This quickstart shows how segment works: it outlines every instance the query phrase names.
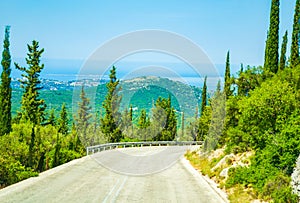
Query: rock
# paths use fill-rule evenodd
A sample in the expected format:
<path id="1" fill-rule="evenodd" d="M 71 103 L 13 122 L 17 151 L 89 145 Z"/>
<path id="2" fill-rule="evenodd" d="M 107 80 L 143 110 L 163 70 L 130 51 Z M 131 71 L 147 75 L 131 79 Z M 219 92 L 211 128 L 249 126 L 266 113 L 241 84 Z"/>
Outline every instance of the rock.
<path id="1" fill-rule="evenodd" d="M 234 159 L 235 155 L 234 157 L 234 154 L 230 154 L 225 156 L 211 169 L 213 171 L 220 167 L 221 167 L 227 163 L 225 162 L 229 159 Z"/>
<path id="2" fill-rule="evenodd" d="M 227 178 L 228 176 L 228 172 L 231 167 L 229 167 L 224 169 L 223 169 L 219 175 L 220 177 L 224 177 Z"/>
<path id="3" fill-rule="evenodd" d="M 297 157 L 296 165 L 293 172 L 291 176 L 291 183 L 293 191 L 293 193 L 297 195 L 299 198 L 300 196 L 300 154 L 298 158 Z"/>

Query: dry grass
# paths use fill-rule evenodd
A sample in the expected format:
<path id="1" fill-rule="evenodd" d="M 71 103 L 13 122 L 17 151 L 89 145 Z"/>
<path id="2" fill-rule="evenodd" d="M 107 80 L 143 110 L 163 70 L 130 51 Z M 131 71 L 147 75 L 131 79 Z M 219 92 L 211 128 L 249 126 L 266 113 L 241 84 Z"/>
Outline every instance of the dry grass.
<path id="1" fill-rule="evenodd" d="M 234 164 L 230 161 L 226 162 L 226 164 L 214 170 L 211 169 L 224 157 L 224 153 L 219 153 L 218 156 L 213 156 L 213 158 L 209 158 L 204 156 L 200 156 L 194 151 L 188 151 L 185 155 L 185 156 L 190 162 L 192 166 L 204 175 L 206 175 L 217 183 L 218 183 L 220 188 L 224 188 L 225 182 L 226 181 L 224 177 L 219 176 L 221 172 L 224 168 L 228 167 L 232 164 Z M 241 185 L 237 185 L 227 190 L 226 191 L 230 202 L 237 203 L 249 203 L 255 199 L 255 195 L 253 193 L 251 189 L 246 189 L 242 186 Z M 246 156 L 246 158 L 244 162 L 249 163 L 248 159 L 249 157 L 250 156 Z"/>

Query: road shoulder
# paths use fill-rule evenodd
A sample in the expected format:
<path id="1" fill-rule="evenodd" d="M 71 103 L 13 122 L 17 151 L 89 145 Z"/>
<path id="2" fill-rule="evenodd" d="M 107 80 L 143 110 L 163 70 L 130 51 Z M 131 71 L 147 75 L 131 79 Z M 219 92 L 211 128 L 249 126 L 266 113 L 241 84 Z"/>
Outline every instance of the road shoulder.
<path id="1" fill-rule="evenodd" d="M 211 188 L 212 192 L 213 193 L 217 194 L 220 198 L 220 202 L 224 202 L 229 203 L 228 197 L 226 193 L 224 191 L 217 187 L 217 184 L 208 178 L 204 176 L 198 171 L 193 167 L 187 159 L 183 157 L 181 160 L 181 162 L 187 170 L 188 171 L 190 172 L 197 181 L 199 184 L 203 185 L 207 185 L 207 187 Z"/>

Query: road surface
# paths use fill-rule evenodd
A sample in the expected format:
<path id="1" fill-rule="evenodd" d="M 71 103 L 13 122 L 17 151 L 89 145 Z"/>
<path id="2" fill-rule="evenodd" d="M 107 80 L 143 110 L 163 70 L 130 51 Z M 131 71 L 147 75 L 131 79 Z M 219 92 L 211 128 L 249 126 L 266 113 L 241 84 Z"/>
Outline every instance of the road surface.
<path id="1" fill-rule="evenodd" d="M 99 153 L 76 160 L 42 173 L 37 177 L 31 178 L 16 184 L 0 190 L 0 202 L 29 202 L 27 203 L 40 202 L 44 203 L 51 202 L 198 202 L 213 203 L 226 202 L 221 197 L 199 174 L 194 171 L 186 160 L 182 157 L 187 147 L 177 147 L 150 147 L 136 148 L 116 149 Z M 122 170 L 122 168 L 130 168 L 127 170 Z"/>

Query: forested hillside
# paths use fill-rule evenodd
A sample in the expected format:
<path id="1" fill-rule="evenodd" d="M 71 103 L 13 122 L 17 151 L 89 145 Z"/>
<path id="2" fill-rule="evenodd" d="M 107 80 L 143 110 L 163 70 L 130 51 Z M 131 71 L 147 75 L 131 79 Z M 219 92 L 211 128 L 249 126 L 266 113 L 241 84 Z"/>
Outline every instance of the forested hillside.
<path id="1" fill-rule="evenodd" d="M 133 108 L 134 120 L 137 121 L 141 109 L 145 109 L 149 113 L 155 102 L 160 96 L 166 98 L 171 94 L 171 98 L 173 102 L 173 105 L 178 115 L 181 111 L 185 113 L 186 118 L 194 117 L 197 104 L 201 103 L 201 89 L 197 87 L 192 86 L 165 78 L 156 77 L 150 76 L 152 77 L 144 77 L 121 81 L 119 85 L 123 88 L 120 92 L 123 98 L 120 107 L 120 111 L 123 111 L 131 105 Z M 41 84 L 43 88 L 40 93 L 42 98 L 44 99 L 47 105 L 47 113 L 50 114 L 51 109 L 55 109 L 55 116 L 59 116 L 59 112 L 61 108 L 62 103 L 65 103 L 68 110 L 68 115 L 71 121 L 73 120 L 72 109 L 72 104 L 73 90 L 78 86 L 71 86 L 76 81 L 65 82 L 61 82 L 53 80 L 45 80 L 41 79 Z M 91 86 L 85 87 L 86 91 L 92 91 L 96 90 L 95 108 L 93 112 L 100 111 L 107 91 L 104 82 L 96 86 L 92 86 L 94 85 L 92 80 L 87 80 L 83 82 Z M 22 92 L 19 82 L 15 81 L 11 83 L 13 87 L 12 92 L 12 113 L 13 117 L 16 116 L 21 106 Z M 184 98 L 192 98 L 188 100 Z M 81 84 L 81 81 L 77 82 Z"/>

